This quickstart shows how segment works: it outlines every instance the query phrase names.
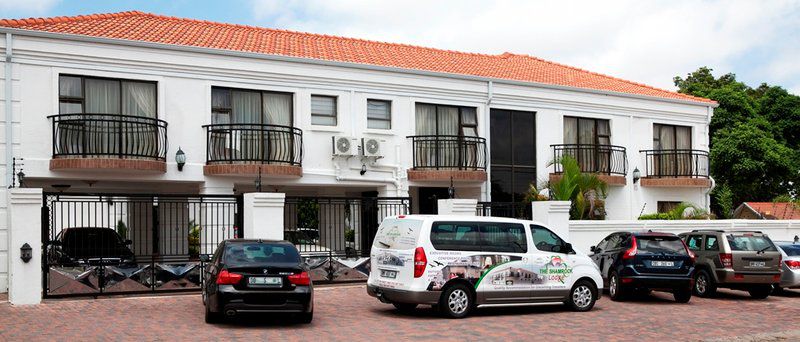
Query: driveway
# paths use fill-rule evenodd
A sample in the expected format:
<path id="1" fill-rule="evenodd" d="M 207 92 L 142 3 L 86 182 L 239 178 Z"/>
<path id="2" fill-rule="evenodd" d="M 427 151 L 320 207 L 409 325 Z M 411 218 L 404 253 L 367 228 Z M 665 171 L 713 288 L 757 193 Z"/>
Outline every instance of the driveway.
<path id="1" fill-rule="evenodd" d="M 780 335 L 799 336 L 797 324 L 800 316 L 800 290 L 781 296 L 773 296 L 765 300 L 752 300 L 743 292 L 721 290 L 718 298 L 710 299 L 693 298 L 689 304 L 676 304 L 671 301 L 671 295 L 659 293 L 630 302 L 617 303 L 603 297 L 591 312 L 583 313 L 570 312 L 560 307 L 526 307 L 478 310 L 475 315 L 461 320 L 442 319 L 428 307 L 421 308 L 414 316 L 404 315 L 368 296 L 363 285 L 317 288 L 315 318 L 311 325 L 294 324 L 279 317 L 253 317 L 233 323 L 206 325 L 203 320 L 203 308 L 199 294 L 169 296 L 90 299 L 49 301 L 37 306 L 14 307 L 6 303 L 0 304 L 0 341 L 44 340 L 172 340 L 176 338 L 198 340 L 236 339 L 259 340 L 275 339 L 308 340 L 362 340 L 381 341 L 389 339 L 442 340 L 528 340 L 532 338 L 548 340 L 616 340 L 620 341 L 725 339 L 740 336 L 749 336 L 746 340 L 781 339 Z"/>

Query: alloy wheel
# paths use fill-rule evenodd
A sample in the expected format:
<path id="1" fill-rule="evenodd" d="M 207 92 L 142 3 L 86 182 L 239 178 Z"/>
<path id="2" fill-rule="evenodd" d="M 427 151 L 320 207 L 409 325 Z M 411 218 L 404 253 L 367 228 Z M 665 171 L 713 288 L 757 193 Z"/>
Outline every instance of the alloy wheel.
<path id="1" fill-rule="evenodd" d="M 469 301 L 467 293 L 461 289 L 456 289 L 450 293 L 448 300 L 448 306 L 451 312 L 455 314 L 460 314 L 466 311 L 468 307 L 468 301 Z"/>
<path id="2" fill-rule="evenodd" d="M 609 293 L 611 297 L 615 297 L 616 296 L 617 288 L 617 278 L 616 276 L 612 276 L 610 280 L 609 289 Z"/>
<path id="3" fill-rule="evenodd" d="M 708 281 L 705 275 L 704 274 L 700 274 L 697 278 L 696 283 L 696 289 L 699 294 L 703 294 L 706 292 L 707 288 Z"/>
<path id="4" fill-rule="evenodd" d="M 578 308 L 585 308 L 591 304 L 593 295 L 591 290 L 586 285 L 582 285 L 575 288 L 573 292 L 572 297 L 573 301 Z"/>

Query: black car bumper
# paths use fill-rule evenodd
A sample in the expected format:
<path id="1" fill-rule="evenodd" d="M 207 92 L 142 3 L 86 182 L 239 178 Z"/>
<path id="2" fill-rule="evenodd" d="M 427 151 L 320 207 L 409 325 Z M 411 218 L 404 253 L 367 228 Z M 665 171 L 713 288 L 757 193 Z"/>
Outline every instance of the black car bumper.
<path id="1" fill-rule="evenodd" d="M 313 288 L 310 286 L 297 286 L 291 290 L 238 290 L 228 284 L 220 286 L 215 294 L 209 295 L 208 299 L 210 306 L 210 311 L 229 314 L 234 313 L 305 313 L 313 311 Z"/>
<path id="2" fill-rule="evenodd" d="M 367 289 L 368 296 L 369 295 L 377 298 L 383 302 L 388 303 L 394 302 L 399 303 L 426 304 L 437 304 L 439 300 L 441 292 L 439 291 L 409 291 L 390 289 L 369 285 L 368 284 Z"/>
<path id="3" fill-rule="evenodd" d="M 692 275 L 694 268 L 692 267 L 688 269 L 688 272 L 680 274 L 643 274 L 630 267 L 625 267 L 620 274 L 620 279 L 623 287 L 634 288 L 644 288 L 654 290 L 665 290 L 670 291 L 680 289 L 690 289 L 693 285 L 693 280 Z"/>

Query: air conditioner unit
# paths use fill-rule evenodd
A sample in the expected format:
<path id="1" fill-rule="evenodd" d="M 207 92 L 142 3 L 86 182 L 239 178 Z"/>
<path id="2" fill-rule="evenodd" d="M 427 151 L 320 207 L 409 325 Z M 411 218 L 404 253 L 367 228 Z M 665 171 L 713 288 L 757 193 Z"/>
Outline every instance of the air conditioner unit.
<path id="1" fill-rule="evenodd" d="M 378 158 L 382 158 L 381 149 L 381 141 L 377 139 L 373 138 L 362 138 L 362 155 L 366 157 Z"/>
<path id="2" fill-rule="evenodd" d="M 333 136 L 332 139 L 332 154 L 335 156 L 352 156 L 358 154 L 357 147 L 357 140 L 351 137 L 343 136 Z"/>

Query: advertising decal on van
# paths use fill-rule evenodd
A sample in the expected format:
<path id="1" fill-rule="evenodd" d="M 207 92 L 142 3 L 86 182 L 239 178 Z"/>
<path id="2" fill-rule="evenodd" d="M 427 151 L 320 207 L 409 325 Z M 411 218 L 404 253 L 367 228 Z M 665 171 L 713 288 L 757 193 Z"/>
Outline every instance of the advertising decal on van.
<path id="1" fill-rule="evenodd" d="M 556 289 L 565 288 L 566 279 L 572 272 L 572 268 L 563 261 L 560 256 L 553 255 L 549 260 L 537 259 L 538 265 L 529 259 L 514 255 L 473 255 L 463 256 L 465 253 L 453 252 L 433 252 L 432 257 L 437 258 L 429 264 L 430 268 L 427 275 L 430 283 L 427 289 L 431 291 L 441 290 L 446 283 L 455 278 L 462 278 L 473 284 L 476 289 L 491 291 L 531 289 Z"/>

